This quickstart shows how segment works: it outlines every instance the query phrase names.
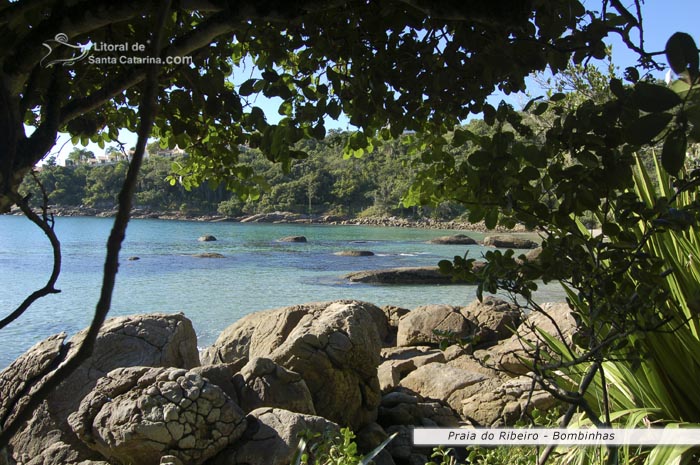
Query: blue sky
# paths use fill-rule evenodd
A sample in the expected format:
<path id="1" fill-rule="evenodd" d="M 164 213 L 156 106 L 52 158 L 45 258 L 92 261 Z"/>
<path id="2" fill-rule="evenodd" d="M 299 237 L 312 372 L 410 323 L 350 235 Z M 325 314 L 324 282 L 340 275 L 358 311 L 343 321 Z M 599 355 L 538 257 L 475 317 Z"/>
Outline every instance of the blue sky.
<path id="1" fill-rule="evenodd" d="M 667 39 L 675 32 L 679 31 L 688 33 L 700 43 L 700 0 L 646 0 L 642 6 L 642 13 L 644 25 L 644 38 L 646 50 L 652 52 L 664 50 Z M 609 42 L 613 47 L 613 63 L 620 69 L 620 76 L 626 67 L 636 65 L 636 55 L 631 51 L 616 37 L 612 37 Z M 278 117 L 276 112 L 280 102 L 265 102 L 261 96 L 255 104 L 263 109 L 271 122 L 275 122 Z M 51 155 L 57 155 L 60 159 L 64 159 L 73 147 L 68 141 L 68 136 L 61 136 Z M 327 120 L 327 129 L 348 129 L 346 120 L 341 116 L 339 121 Z M 136 136 L 123 130 L 120 134 L 120 139 L 130 147 L 136 144 Z M 599 0 L 587 0 L 586 4 L 591 8 L 599 8 Z M 95 144 L 90 144 L 87 148 L 97 154 L 103 151 Z M 630 0 L 623 0 L 623 4 L 634 9 L 634 3 Z M 501 96 L 495 95 L 489 100 L 497 102 L 501 100 Z M 654 75 L 659 78 L 663 78 L 664 72 L 659 72 Z M 665 65 L 665 58 L 661 55 L 658 60 Z M 242 80 L 246 79 L 250 76 L 246 73 Z M 528 99 L 522 97 L 523 102 Z"/>

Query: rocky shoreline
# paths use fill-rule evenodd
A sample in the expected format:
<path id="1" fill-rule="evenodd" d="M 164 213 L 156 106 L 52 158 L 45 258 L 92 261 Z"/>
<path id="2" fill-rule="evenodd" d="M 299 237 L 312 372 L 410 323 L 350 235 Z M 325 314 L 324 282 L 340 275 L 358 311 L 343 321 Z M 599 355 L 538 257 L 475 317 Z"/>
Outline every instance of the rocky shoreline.
<path id="1" fill-rule="evenodd" d="M 302 432 L 335 432 L 346 425 L 356 432 L 359 448 L 366 453 L 394 432 L 398 435 L 374 461 L 378 465 L 426 464 L 431 451 L 411 446 L 412 428 L 433 426 L 460 427 L 513 425 L 524 413 L 536 408 L 546 411 L 557 404 L 550 395 L 533 387 L 523 355 L 523 339 L 534 341 L 533 326 L 569 339 L 576 327 L 567 304 L 544 304 L 553 321 L 538 314 L 523 315 L 517 308 L 499 299 L 488 298 L 465 307 L 434 305 L 407 309 L 351 300 L 309 303 L 248 314 L 224 330 L 214 344 L 200 353 L 192 323 L 182 314 L 151 314 L 109 319 L 100 331 L 93 354 L 49 396 L 0 457 L 2 465 L 110 465 L 170 463 L 176 465 L 289 465 Z M 69 340 L 63 332 L 40 342 L 0 373 L 0 414 L 7 417 L 59 362 L 72 355 L 85 334 L 84 330 Z M 551 321 L 560 323 L 556 332 Z"/>
<path id="2" fill-rule="evenodd" d="M 501 232 L 527 232 L 523 226 L 517 226 L 513 229 L 498 227 L 492 230 L 487 229 L 483 222 L 477 223 L 472 223 L 456 221 L 441 221 L 428 218 L 413 219 L 397 217 L 372 217 L 350 218 L 328 215 L 309 215 L 286 212 L 275 212 L 250 215 L 239 217 L 230 217 L 219 215 L 194 215 L 177 212 L 166 212 L 135 208 L 132 212 L 131 218 L 209 222 L 271 223 L 276 224 L 316 224 L 339 225 L 353 225 L 455 230 L 482 232 L 496 231 Z M 86 207 L 54 207 L 50 210 L 56 217 L 72 217 L 76 216 L 97 217 L 112 217 L 116 215 L 116 210 L 104 210 Z M 21 211 L 15 207 L 10 214 L 21 215 Z"/>

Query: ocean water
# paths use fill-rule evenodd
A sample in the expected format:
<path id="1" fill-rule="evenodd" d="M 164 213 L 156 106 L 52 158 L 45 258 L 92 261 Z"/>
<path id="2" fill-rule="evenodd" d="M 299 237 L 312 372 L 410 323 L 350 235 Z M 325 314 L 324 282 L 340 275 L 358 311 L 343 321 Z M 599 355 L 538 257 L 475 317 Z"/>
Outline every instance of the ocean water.
<path id="1" fill-rule="evenodd" d="M 480 246 L 428 245 L 427 240 L 455 231 L 354 226 L 244 224 L 151 220 L 131 220 L 121 254 L 121 262 L 110 316 L 158 312 L 183 312 L 194 324 L 200 348 L 210 345 L 222 330 L 246 314 L 260 310 L 308 302 L 342 299 L 360 299 L 379 305 L 396 305 L 411 308 L 427 304 L 465 305 L 475 299 L 474 286 L 387 286 L 348 283 L 341 276 L 352 271 L 407 266 L 430 266 L 468 251 L 470 257 L 480 257 L 486 250 Z M 39 340 L 62 331 L 72 334 L 89 325 L 99 294 L 107 238 L 113 223 L 110 218 L 56 218 L 55 229 L 62 244 L 63 266 L 57 287 L 63 292 L 40 299 L 19 319 L 0 332 L 0 368 L 4 367 Z M 43 286 L 52 270 L 51 249 L 43 233 L 24 217 L 0 216 L 0 314 L 4 316 L 17 307 L 28 294 Z M 561 300 L 563 294 L 556 285 L 543 286 L 537 298 L 541 301 Z M 371 250 L 375 257 L 346 257 L 334 255 L 338 250 Z M 280 237 L 304 234 L 308 243 L 277 242 Z M 203 251 L 225 255 L 218 259 L 193 257 Z M 214 242 L 198 242 L 198 236 L 212 233 L 218 240 Z M 129 257 L 141 258 L 130 262 Z"/>

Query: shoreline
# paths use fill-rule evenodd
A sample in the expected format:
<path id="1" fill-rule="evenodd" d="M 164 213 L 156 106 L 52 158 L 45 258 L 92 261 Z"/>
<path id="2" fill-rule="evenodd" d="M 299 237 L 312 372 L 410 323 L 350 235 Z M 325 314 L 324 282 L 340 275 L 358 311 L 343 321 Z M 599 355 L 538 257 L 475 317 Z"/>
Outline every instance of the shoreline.
<path id="1" fill-rule="evenodd" d="M 483 222 L 471 223 L 454 220 L 444 221 L 427 218 L 413 219 L 394 216 L 384 217 L 357 217 L 353 218 L 330 215 L 311 215 L 280 211 L 233 217 L 211 214 L 197 215 L 178 212 L 168 212 L 139 208 L 134 208 L 131 215 L 131 219 L 155 219 L 168 221 L 223 222 L 286 224 L 316 224 L 320 225 L 361 226 L 394 227 L 424 229 L 469 231 L 483 233 L 493 232 L 512 233 L 522 233 L 533 232 L 520 225 L 510 229 L 499 226 L 494 229 L 487 229 Z M 116 210 L 107 210 L 91 208 L 69 207 L 53 207 L 50 212 L 57 217 L 97 217 L 108 218 L 116 215 Z M 8 215 L 21 216 L 22 212 L 18 209 L 13 209 Z"/>

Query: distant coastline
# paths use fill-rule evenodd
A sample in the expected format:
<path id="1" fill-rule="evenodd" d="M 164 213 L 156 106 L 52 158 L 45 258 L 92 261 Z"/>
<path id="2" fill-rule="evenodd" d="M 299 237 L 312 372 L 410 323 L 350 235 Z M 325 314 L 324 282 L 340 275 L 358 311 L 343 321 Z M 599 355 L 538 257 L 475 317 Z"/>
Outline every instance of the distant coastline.
<path id="1" fill-rule="evenodd" d="M 231 217 L 215 214 L 193 214 L 174 211 L 157 211 L 149 209 L 133 208 L 131 217 L 137 219 L 151 219 L 208 222 L 227 222 L 289 224 L 355 225 L 389 227 L 399 227 L 429 229 L 459 230 L 481 232 L 495 231 L 500 232 L 529 232 L 522 226 L 517 226 L 513 229 L 498 227 L 492 230 L 487 229 L 483 223 L 472 223 L 455 220 L 444 221 L 427 218 L 414 219 L 395 216 L 345 217 L 330 215 L 311 215 L 280 211 L 235 217 Z M 58 217 L 111 217 L 116 214 L 116 210 L 108 210 L 85 207 L 52 207 L 51 212 Z M 13 209 L 9 214 L 22 215 L 20 209 Z"/>
<path id="2" fill-rule="evenodd" d="M 429 218 L 421 218 L 417 219 L 394 216 L 344 217 L 329 215 L 310 215 L 280 211 L 235 217 L 212 214 L 204 214 L 200 215 L 177 212 L 169 212 L 138 208 L 134 208 L 131 217 L 137 219 L 149 219 L 187 221 L 196 221 L 213 223 L 224 222 L 251 223 L 293 224 L 310 224 L 374 226 L 401 228 L 442 229 L 483 232 L 495 231 L 500 232 L 529 232 L 522 226 L 517 226 L 513 229 L 507 229 L 500 226 L 492 230 L 487 229 L 483 222 L 477 223 L 470 223 L 456 220 L 442 221 Z M 82 216 L 108 218 L 116 215 L 116 210 L 108 210 L 86 207 L 57 207 L 51 207 L 51 213 L 58 217 Z M 9 213 L 15 215 L 23 215 L 19 209 L 15 208 Z"/>

